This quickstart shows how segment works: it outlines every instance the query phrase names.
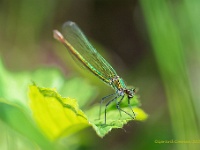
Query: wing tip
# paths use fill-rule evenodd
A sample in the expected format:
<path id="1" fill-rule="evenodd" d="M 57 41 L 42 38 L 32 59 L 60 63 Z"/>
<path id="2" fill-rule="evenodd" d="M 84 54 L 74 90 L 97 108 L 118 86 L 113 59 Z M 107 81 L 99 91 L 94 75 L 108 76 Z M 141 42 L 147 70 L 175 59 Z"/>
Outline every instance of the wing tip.
<path id="1" fill-rule="evenodd" d="M 68 21 L 64 23 L 63 26 L 63 27 L 66 26 L 72 26 L 76 25 L 76 23 L 72 21 Z"/>

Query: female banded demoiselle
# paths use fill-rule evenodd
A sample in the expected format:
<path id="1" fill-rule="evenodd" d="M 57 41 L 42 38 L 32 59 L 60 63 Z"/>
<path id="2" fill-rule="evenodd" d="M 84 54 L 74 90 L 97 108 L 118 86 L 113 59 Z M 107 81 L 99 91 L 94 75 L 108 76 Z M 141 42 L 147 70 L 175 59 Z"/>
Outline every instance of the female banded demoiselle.
<path id="1" fill-rule="evenodd" d="M 116 72 L 112 67 L 96 50 L 90 43 L 86 37 L 80 29 L 74 22 L 69 21 L 65 23 L 64 24 L 62 29 L 63 29 L 62 35 L 58 30 L 53 30 L 54 36 L 54 38 L 64 44 L 64 45 L 68 50 L 82 65 L 99 78 L 114 89 L 115 93 L 109 95 L 103 98 L 102 97 L 99 114 L 99 119 L 101 112 L 102 102 L 106 99 L 113 96 L 115 98 L 113 98 L 106 103 L 105 107 L 104 120 L 106 125 L 106 113 L 108 105 L 112 102 L 116 100 L 116 106 L 119 111 L 121 116 L 121 111 L 125 113 L 131 117 L 133 119 L 135 119 L 135 114 L 131 106 L 130 102 L 131 98 L 135 95 L 135 89 L 128 89 L 123 80 L 123 79 L 118 76 Z M 127 112 L 120 108 L 120 104 L 124 98 L 126 95 L 128 98 L 128 104 L 133 114 L 133 115 Z"/>

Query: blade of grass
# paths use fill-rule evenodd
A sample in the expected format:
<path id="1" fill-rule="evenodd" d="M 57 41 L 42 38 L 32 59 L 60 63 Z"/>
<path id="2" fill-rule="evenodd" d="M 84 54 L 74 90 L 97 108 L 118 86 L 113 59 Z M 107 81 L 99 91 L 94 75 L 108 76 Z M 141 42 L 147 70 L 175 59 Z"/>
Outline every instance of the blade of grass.
<path id="1" fill-rule="evenodd" d="M 164 85 L 167 97 L 170 113 L 173 130 L 174 136 L 176 140 L 195 140 L 199 139 L 200 135 L 199 134 L 198 125 L 192 99 L 187 73 L 187 69 L 185 63 L 184 51 L 183 43 L 181 43 L 181 34 L 172 15 L 170 11 L 169 3 L 163 0 L 147 1 L 149 0 L 141 0 L 141 4 L 147 24 L 149 33 L 151 40 L 156 60 L 157 60 L 158 66 Z M 197 145 L 193 144 L 177 144 L 176 150 L 177 149 L 183 150 L 188 149 L 197 149 Z"/>
<path id="2" fill-rule="evenodd" d="M 199 7 L 200 5 L 200 1 L 198 0 L 183 0 L 183 5 L 181 15 L 182 13 L 182 18 L 184 18 L 180 24 L 184 24 L 186 26 L 184 32 L 185 30 L 184 34 L 188 36 L 185 37 L 185 41 L 190 41 L 188 42 L 184 42 L 185 46 L 186 47 L 187 47 L 186 51 L 186 55 L 188 55 L 188 65 L 190 68 L 189 72 L 192 88 L 192 89 L 194 100 L 196 111 L 197 115 L 199 113 L 200 107 L 200 92 L 199 94 L 200 88 L 200 72 L 199 68 L 200 64 L 200 39 L 200 27 L 199 29 L 200 20 L 198 19 L 197 19 L 200 15 L 200 11 Z M 200 116 L 198 116 L 198 119 L 200 125 Z M 186 19 L 187 21 L 187 22 L 185 21 Z"/>

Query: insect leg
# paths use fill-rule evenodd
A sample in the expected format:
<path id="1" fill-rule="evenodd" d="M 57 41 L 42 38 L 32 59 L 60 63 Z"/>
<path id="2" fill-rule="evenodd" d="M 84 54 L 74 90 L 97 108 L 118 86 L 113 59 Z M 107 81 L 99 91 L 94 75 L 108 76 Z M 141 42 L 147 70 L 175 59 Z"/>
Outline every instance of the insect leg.
<path id="1" fill-rule="evenodd" d="M 108 102 L 105 107 L 105 125 L 106 123 L 106 114 L 108 105 L 119 97 L 120 96 L 117 96 L 115 97 L 109 101 Z"/>
<path id="2" fill-rule="evenodd" d="M 134 112 L 132 107 L 130 103 L 130 98 L 128 98 L 128 103 L 129 107 L 131 110 L 133 114 L 133 118 L 135 119 L 136 117 L 135 112 Z"/>
<path id="3" fill-rule="evenodd" d="M 124 97 L 123 95 L 122 97 L 119 102 L 118 101 L 116 108 L 117 106 L 117 109 L 125 113 L 131 117 L 133 119 L 135 119 L 135 115 L 134 117 L 127 112 L 120 108 L 120 106 L 119 106 Z"/>
<path id="4" fill-rule="evenodd" d="M 117 103 L 116 104 L 117 107 L 121 102 L 123 100 L 124 96 L 125 95 L 123 95 L 120 100 L 120 101 L 117 102 L 117 101 L 116 100 Z M 118 108 L 118 107 L 116 108 L 119 110 L 120 118 L 122 115 L 121 114 L 121 110 L 119 109 Z"/>
<path id="5" fill-rule="evenodd" d="M 117 93 L 113 93 L 111 94 L 106 96 L 101 99 L 99 113 L 99 119 L 100 121 L 101 111 L 102 105 L 105 99 L 106 99 L 116 94 Z"/>

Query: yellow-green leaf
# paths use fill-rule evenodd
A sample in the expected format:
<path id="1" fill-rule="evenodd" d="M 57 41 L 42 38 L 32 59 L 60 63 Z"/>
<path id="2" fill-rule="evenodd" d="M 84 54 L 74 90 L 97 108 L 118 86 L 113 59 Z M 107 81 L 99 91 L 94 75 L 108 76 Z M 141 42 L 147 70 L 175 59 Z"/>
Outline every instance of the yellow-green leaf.
<path id="1" fill-rule="evenodd" d="M 33 116 L 36 121 L 38 125 L 49 138 L 53 140 L 58 138 L 62 136 L 67 136 L 76 132 L 88 126 L 89 126 L 89 124 L 87 118 L 83 112 L 78 108 L 78 104 L 77 103 L 74 99 L 66 98 L 61 97 L 54 89 L 41 88 L 34 85 L 33 85 L 29 87 L 30 106 L 33 113 Z"/>

